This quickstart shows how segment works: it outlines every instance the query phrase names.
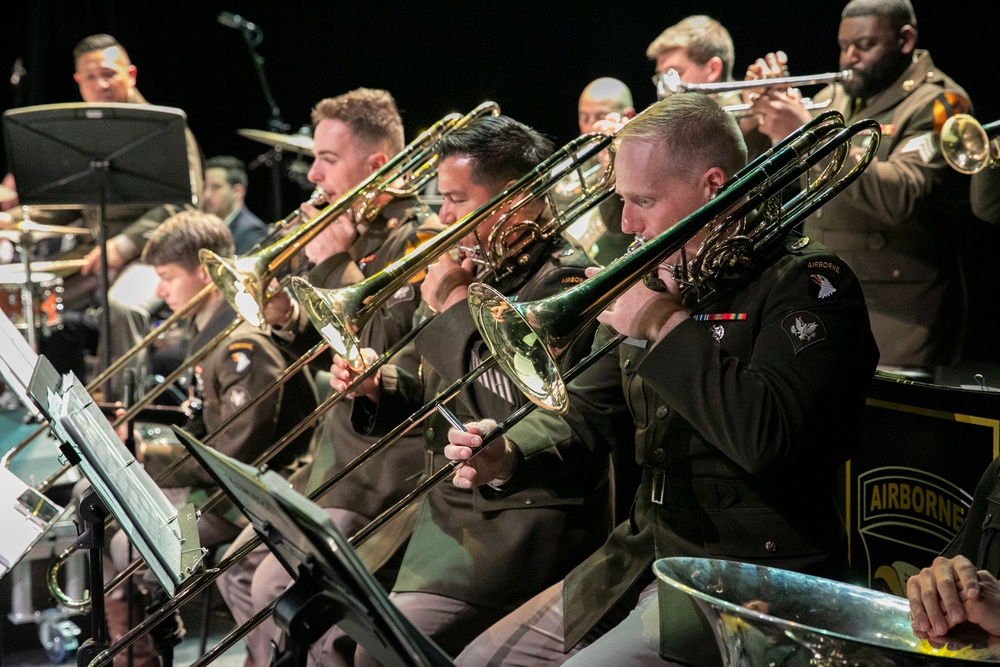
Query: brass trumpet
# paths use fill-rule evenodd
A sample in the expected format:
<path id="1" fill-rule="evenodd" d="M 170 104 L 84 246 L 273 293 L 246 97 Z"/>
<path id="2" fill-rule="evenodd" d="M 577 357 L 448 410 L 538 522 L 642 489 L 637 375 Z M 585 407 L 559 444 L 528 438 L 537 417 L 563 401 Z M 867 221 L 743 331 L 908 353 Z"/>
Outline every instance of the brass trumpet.
<path id="1" fill-rule="evenodd" d="M 357 223 L 374 217 L 386 203 L 383 194 L 399 195 L 417 191 L 433 176 L 435 159 L 433 149 L 438 140 L 449 133 L 474 121 L 484 115 L 497 115 L 500 109 L 493 101 L 482 104 L 464 117 L 452 113 L 436 123 L 366 179 L 323 209 L 317 216 L 305 222 L 295 231 L 257 253 L 235 258 L 224 258 L 204 249 L 200 254 L 201 261 L 212 280 L 229 304 L 250 323 L 256 326 L 263 325 L 263 303 L 268 286 L 281 267 L 303 247 L 338 217 L 351 211 Z M 402 187 L 394 184 L 401 179 L 405 182 Z"/>
<path id="2" fill-rule="evenodd" d="M 694 92 L 710 95 L 741 91 L 754 88 L 769 87 L 791 87 L 850 82 L 854 76 L 851 70 L 813 75 L 804 75 L 770 78 L 747 81 L 731 81 L 699 84 L 682 82 L 676 70 L 668 69 L 653 76 L 653 82 L 656 87 L 658 99 L 662 99 L 673 94 L 685 92 Z"/>
<path id="3" fill-rule="evenodd" d="M 974 174 L 988 167 L 996 167 L 1000 162 L 1000 120 L 984 125 L 980 124 L 975 118 L 967 114 L 957 114 L 947 119 L 942 128 L 940 138 L 940 149 L 947 163 L 958 172 L 965 174 Z"/>
<path id="4" fill-rule="evenodd" d="M 696 232 L 710 224 L 710 236 L 699 251 L 688 287 L 696 287 L 703 292 L 714 290 L 712 280 L 720 271 L 735 272 L 748 269 L 752 259 L 783 238 L 789 229 L 857 178 L 873 159 L 880 135 L 878 123 L 869 119 L 845 127 L 843 117 L 836 111 L 823 113 L 750 164 L 719 189 L 712 200 L 668 230 L 615 261 L 597 275 L 560 294 L 533 302 L 514 303 L 486 284 L 476 283 L 470 287 L 469 302 L 478 330 L 505 372 L 530 400 L 548 410 L 564 413 L 568 408 L 568 394 L 557 362 L 578 334 L 629 287 L 658 266 L 667 257 L 682 247 Z M 781 216 L 757 215 L 752 227 L 746 220 L 752 212 L 834 152 L 836 156 L 803 191 L 783 206 Z M 861 132 L 870 132 L 873 138 L 859 162 L 848 173 L 834 180 L 847 158 L 850 139 Z"/>

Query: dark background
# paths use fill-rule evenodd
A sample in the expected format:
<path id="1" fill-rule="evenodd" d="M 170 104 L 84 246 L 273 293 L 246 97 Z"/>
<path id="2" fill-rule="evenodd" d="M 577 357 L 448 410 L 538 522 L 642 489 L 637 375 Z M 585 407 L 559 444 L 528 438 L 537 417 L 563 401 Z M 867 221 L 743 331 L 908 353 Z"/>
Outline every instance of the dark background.
<path id="1" fill-rule="evenodd" d="M 504 112 L 552 136 L 560 145 L 576 134 L 575 104 L 582 87 L 597 76 L 615 76 L 629 84 L 639 109 L 654 101 L 653 66 L 643 53 L 661 30 L 692 13 L 708 13 L 730 29 L 736 45 L 736 76 L 756 57 L 779 48 L 789 53 L 791 73 L 812 74 L 837 70 L 836 34 L 842 2 L 773 0 L 753 3 L 731 1 L 545 2 L 395 2 L 184 0 L 170 2 L 126 0 L 36 0 L 8 6 L 0 53 L 0 108 L 80 100 L 72 75 L 71 50 L 78 40 L 91 33 L 110 32 L 120 40 L 139 69 L 138 88 L 151 103 L 183 108 L 206 156 L 230 153 L 250 162 L 266 147 L 235 135 L 236 128 L 266 129 L 270 113 L 241 32 L 221 26 L 215 19 L 221 10 L 238 13 L 262 27 L 265 39 L 259 48 L 272 89 L 285 121 L 294 129 L 305 123 L 314 102 L 359 86 L 384 87 L 393 93 L 403 114 L 408 139 L 450 111 L 465 112 L 487 98 L 498 102 Z M 938 0 L 913 0 L 920 28 L 919 47 L 930 49 L 937 65 L 966 88 L 984 122 L 1000 117 L 1000 91 L 995 74 L 995 21 L 983 13 L 994 2 L 949 3 Z M 250 206 L 266 219 L 274 215 L 264 168 L 251 174 Z M 5 80 L 18 56 L 28 71 L 16 91 Z M 281 215 L 294 208 L 300 194 L 286 181 Z"/>

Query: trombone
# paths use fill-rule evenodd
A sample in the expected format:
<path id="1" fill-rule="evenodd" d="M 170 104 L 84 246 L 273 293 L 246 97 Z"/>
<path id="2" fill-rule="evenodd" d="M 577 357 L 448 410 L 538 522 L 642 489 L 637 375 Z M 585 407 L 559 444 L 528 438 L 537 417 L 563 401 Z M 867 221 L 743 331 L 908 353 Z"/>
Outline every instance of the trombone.
<path id="1" fill-rule="evenodd" d="M 287 236 L 256 253 L 236 258 L 223 258 L 204 248 L 199 254 L 202 264 L 228 303 L 252 325 L 263 326 L 263 304 L 269 284 L 286 262 L 338 217 L 350 212 L 356 223 L 368 222 L 378 214 L 391 197 L 415 193 L 433 177 L 437 160 L 433 148 L 442 137 L 487 115 L 499 115 L 499 108 L 494 102 L 485 102 L 463 117 L 452 113 L 436 123 L 379 169 Z M 402 179 L 403 186 L 394 185 Z"/>
<path id="2" fill-rule="evenodd" d="M 397 282 L 404 282 L 427 265 L 485 219 L 502 211 L 504 220 L 533 200 L 543 196 L 566 175 L 606 148 L 613 138 L 603 135 L 589 135 L 573 141 L 485 205 L 437 235 L 386 269 L 356 286 L 342 289 L 347 290 L 366 306 L 373 301 L 384 303 L 398 288 Z M 336 484 L 419 423 L 440 403 L 446 402 L 496 363 L 487 359 L 471 373 L 456 381 L 397 427 L 373 444 L 337 474 L 309 494 L 312 499 L 319 499 Z M 123 649 L 140 635 L 210 583 L 219 575 L 241 559 L 260 542 L 256 540 L 243 546 L 213 570 L 206 573 L 124 637 L 105 654 L 99 657 L 102 661 Z M 595 184 L 585 188 L 581 196 L 562 212 L 557 211 L 548 224 L 537 229 L 537 240 L 548 240 L 561 231 L 576 217 L 597 205 L 612 193 L 612 171 L 608 170 Z M 268 458 L 350 392 L 383 362 L 393 356 L 409 339 L 400 341 L 373 363 L 344 391 L 330 397 L 307 418 L 260 456 L 259 460 Z M 230 646 L 271 612 L 267 607 L 262 615 L 258 615 L 236 630 L 221 644 L 214 648 L 198 662 L 202 664 Z M 512 245 L 511 257 L 517 258 L 524 249 L 522 242 Z M 123 571 L 107 588 L 113 588 L 129 574 Z M 359 331 L 368 318 L 359 325 L 353 318 L 349 325 Z M 129 565 L 129 573 L 139 566 L 137 561 Z M 202 508 L 217 499 L 214 494 Z M 337 292 L 342 290 L 323 290 L 323 292 Z M 302 281 L 311 290 L 320 292 Z"/>
<path id="3" fill-rule="evenodd" d="M 361 201 L 363 207 L 358 215 L 367 220 L 374 218 L 393 197 L 407 195 L 420 189 L 436 172 L 437 158 L 433 148 L 443 136 L 486 115 L 497 115 L 500 109 L 494 102 L 485 102 L 463 117 L 456 114 L 448 115 L 423 133 L 381 168 L 310 220 L 303 222 L 295 231 L 262 250 L 239 258 L 225 259 L 203 250 L 202 260 L 215 284 L 207 286 L 194 298 L 198 302 L 218 287 L 224 296 L 240 292 L 251 281 L 260 301 L 252 302 L 250 316 L 260 317 L 267 286 L 274 274 L 303 246 L 328 224 Z M 212 441 L 247 410 L 257 405 L 326 348 L 321 344 L 314 347 L 290 366 L 274 384 L 255 396 L 205 438 Z M 237 327 L 247 313 L 239 313 L 231 324 L 183 362 L 157 389 L 161 390 L 169 385 L 192 364 L 209 353 Z M 77 608 L 85 603 L 69 598 L 60 589 L 57 580 L 58 568 L 77 550 L 71 546 L 50 565 L 48 577 L 50 592 L 66 606 Z M 308 417 L 260 456 L 256 464 L 263 463 L 312 425 Z M 235 285 L 225 279 L 233 275 L 225 270 L 230 266 L 243 265 L 266 268 L 266 272 L 254 272 Z M 141 407 L 160 392 L 154 391 L 144 396 L 142 400 L 114 422 L 115 427 L 131 419 Z M 141 559 L 129 564 L 104 590 L 111 591 L 141 565 Z M 278 223 L 281 228 L 291 225 L 302 215 L 300 208 Z M 162 471 L 157 480 L 162 479 L 186 460 L 187 453 Z M 202 505 L 204 509 L 222 498 L 218 492 Z M 310 202 L 326 197 L 321 189 L 313 192 Z M 403 190 L 393 184 L 402 179 L 408 184 Z M 188 313 L 192 307 L 189 302 L 183 310 Z M 239 303 L 249 306 L 244 296 Z"/>
<path id="4" fill-rule="evenodd" d="M 147 394 L 114 423 L 115 427 L 132 419 L 143 406 L 164 391 L 192 365 L 205 356 L 232 332 L 245 316 L 226 289 L 245 294 L 245 285 L 237 289 L 233 282 L 224 280 L 230 266 L 255 266 L 261 264 L 271 267 L 269 275 L 263 276 L 254 289 L 259 295 L 258 303 L 250 302 L 255 307 L 247 309 L 256 319 L 247 320 L 260 326 L 260 312 L 269 278 L 294 256 L 300 248 L 331 222 L 354 205 L 360 197 L 365 199 L 365 211 L 372 217 L 400 191 L 391 187 L 393 181 L 404 177 L 421 187 L 434 173 L 427 174 L 433 165 L 422 165 L 421 157 L 427 154 L 438 139 L 463 121 L 469 122 L 486 114 L 496 115 L 500 110 L 494 102 L 485 102 L 462 119 L 456 114 L 449 114 L 419 136 L 384 166 L 372 174 L 362 183 L 325 208 L 312 220 L 305 221 L 293 232 L 262 251 L 237 258 L 218 258 L 211 253 L 210 263 L 218 269 L 216 273 L 206 267 L 215 284 L 206 286 L 190 301 L 152 331 L 146 337 L 86 386 L 91 392 L 124 367 L 128 360 L 153 343 L 170 326 L 193 311 L 219 285 L 225 286 L 221 291 L 238 314 L 230 325 L 189 357 L 159 385 Z M 19 451 L 25 448 L 30 442 L 44 433 L 47 424 L 42 424 L 13 448 Z M 302 218 L 300 208 L 275 225 L 283 230 Z M 71 466 L 65 465 L 41 484 L 40 489 L 44 492 Z M 310 203 L 318 203 L 326 194 L 315 190 L 310 199 Z M 423 170 L 411 179 L 405 169 L 418 169 Z M 241 296 L 241 304 L 247 306 L 247 299 Z M 376 195 L 386 194 L 375 203 Z M 395 169 L 404 163 L 403 169 Z"/>
<path id="5" fill-rule="evenodd" d="M 523 223 L 508 228 L 505 223 L 523 209 L 544 196 L 560 181 L 610 145 L 612 136 L 588 133 L 572 140 L 487 203 L 423 243 L 407 255 L 357 285 L 336 289 L 318 289 L 299 277 L 291 279 L 292 288 L 312 323 L 335 351 L 349 361 L 358 358 L 356 337 L 377 310 L 403 285 L 490 217 L 499 216 L 483 251 L 496 273 L 508 262 L 515 263 L 530 243 L 548 241 L 562 230 L 565 218 L 575 218 L 584 210 L 588 210 L 609 194 L 612 177 L 610 169 L 593 185 L 584 189 L 565 211 L 557 212 L 547 224 Z M 512 231 L 522 232 L 516 242 L 508 244 Z"/>
<path id="6" fill-rule="evenodd" d="M 749 165 L 717 191 L 715 198 L 668 230 L 615 261 L 598 274 L 570 290 L 542 300 L 523 303 L 513 302 L 489 286 L 479 283 L 471 285 L 469 302 L 478 330 L 505 372 L 531 401 L 548 410 L 564 414 L 568 409 L 568 394 L 557 362 L 579 332 L 624 292 L 687 242 L 696 232 L 711 223 L 710 233 L 692 264 L 692 287 L 712 293 L 714 277 L 724 270 L 729 273 L 749 271 L 751 261 L 783 238 L 788 230 L 854 181 L 874 158 L 880 136 L 879 125 L 870 118 L 846 127 L 840 113 L 828 110 Z M 747 221 L 751 213 L 832 153 L 836 156 L 806 188 L 782 207 L 780 215 L 757 214 L 752 223 Z M 835 180 L 845 163 L 851 139 L 862 132 L 873 136 L 860 160 L 846 174 Z"/>
<path id="7" fill-rule="evenodd" d="M 988 167 L 994 168 L 1000 165 L 1000 120 L 984 125 L 980 124 L 975 118 L 967 114 L 957 114 L 949 118 L 942 127 L 940 138 L 940 149 L 947 163 L 958 172 L 965 174 L 974 174 Z"/>

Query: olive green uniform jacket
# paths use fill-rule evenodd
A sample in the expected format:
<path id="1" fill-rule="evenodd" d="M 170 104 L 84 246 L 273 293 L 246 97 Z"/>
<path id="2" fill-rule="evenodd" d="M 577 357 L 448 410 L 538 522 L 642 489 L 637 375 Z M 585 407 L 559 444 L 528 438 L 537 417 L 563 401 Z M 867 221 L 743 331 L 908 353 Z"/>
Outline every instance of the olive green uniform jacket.
<path id="1" fill-rule="evenodd" d="M 575 645 L 612 607 L 654 580 L 650 566 L 657 557 L 690 556 L 740 560 L 813 573 L 835 574 L 846 561 L 845 530 L 834 499 L 837 468 L 860 442 L 866 389 L 878 358 L 859 282 L 845 262 L 818 244 L 797 242 L 749 283 L 694 309 L 692 316 L 654 344 L 630 340 L 570 384 L 570 412 L 563 418 L 584 451 L 611 440 L 609 416 L 626 406 L 637 428 L 636 458 L 644 473 L 629 520 L 619 525 L 605 544 L 566 577 L 563 588 L 566 648 Z M 531 456 L 531 441 L 516 442 L 526 457 Z M 536 413 L 534 419 L 558 419 Z"/>
<path id="2" fill-rule="evenodd" d="M 313 286 L 326 289 L 338 288 L 358 283 L 402 257 L 441 229 L 438 217 L 416 199 L 408 198 L 392 202 L 355 242 L 349 252 L 332 256 L 311 270 L 307 279 Z M 422 437 L 419 430 L 402 439 L 340 482 L 317 502 L 320 506 L 347 509 L 372 519 L 408 493 L 417 482 L 423 469 Z M 351 425 L 351 401 L 345 400 L 335 405 L 324 417 L 310 447 L 313 462 L 291 477 L 297 490 L 308 493 L 339 471 L 375 442 L 375 438 L 358 434 Z M 411 330 L 415 310 L 420 302 L 419 281 L 415 280 L 402 287 L 373 316 L 361 335 L 360 344 L 382 353 Z M 300 312 L 300 320 L 292 327 L 296 338 L 289 345 L 296 355 L 302 354 L 321 339 L 304 312 Z M 329 357 L 323 362 L 324 370 L 329 370 Z"/>
<path id="3" fill-rule="evenodd" d="M 438 485 L 424 498 L 393 591 L 433 593 L 492 609 L 509 610 L 560 579 L 588 553 L 604 541 L 610 528 L 607 450 L 574 453 L 574 458 L 564 458 L 562 448 L 571 442 L 571 434 L 563 424 L 538 428 L 524 422 L 512 428 L 508 436 L 514 441 L 531 440 L 535 453 L 520 460 L 516 477 L 499 491 L 486 486 L 479 490 L 459 489 L 448 481 Z M 420 334 L 408 356 L 382 377 L 386 380 L 377 410 L 370 401 L 356 400 L 355 423 L 361 429 L 380 433 L 393 427 L 451 383 L 477 366 L 488 354 L 466 303 L 459 303 L 437 316 Z M 532 249 L 530 261 L 514 273 L 491 283 L 502 293 L 523 302 L 544 298 L 580 283 L 590 262 L 583 252 L 561 242 L 555 245 L 539 244 Z M 490 417 L 500 420 L 528 401 L 496 366 L 448 404 L 462 422 Z M 447 443 L 448 422 L 436 413 L 425 421 L 425 444 L 434 470 L 448 463 L 442 452 Z M 567 352 L 567 364 L 573 364 L 589 349 L 592 329 Z"/>
<path id="4" fill-rule="evenodd" d="M 882 125 L 882 139 L 874 161 L 855 183 L 806 221 L 804 233 L 833 250 L 852 266 L 862 283 L 871 316 L 872 326 L 884 365 L 923 368 L 954 361 L 961 344 L 965 307 L 958 247 L 960 223 L 968 217 L 968 177 L 958 174 L 945 162 L 939 148 L 939 131 L 945 119 L 953 113 L 969 111 L 966 91 L 935 67 L 928 52 L 917 50 L 912 65 L 893 84 L 857 109 L 839 84 L 825 89 L 815 97 L 817 102 L 832 98 L 831 108 L 841 111 L 849 122 L 872 117 Z M 851 154 L 858 156 L 862 147 L 855 145 Z M 869 140 L 865 137 L 857 138 L 856 145 Z"/>
<path id="5" fill-rule="evenodd" d="M 287 367 L 288 361 L 267 333 L 244 322 L 194 368 L 191 385 L 202 406 L 201 412 L 185 428 L 198 438 L 214 431 L 251 399 L 271 387 Z M 210 443 L 215 449 L 244 463 L 252 463 L 285 433 L 302 420 L 316 405 L 315 388 L 309 375 L 301 372 L 279 388 L 266 400 L 246 411 Z M 190 458 L 162 484 L 166 487 L 192 487 L 188 500 L 199 507 L 217 487 L 216 482 L 194 459 Z M 214 304 L 210 319 L 199 331 L 190 326 L 189 352 L 199 349 L 234 320 L 235 312 L 222 300 Z M 297 466 L 307 449 L 310 432 L 307 431 L 269 461 L 269 469 L 287 474 Z M 144 464 L 153 476 L 179 455 L 176 446 L 166 451 L 161 449 L 147 450 Z M 245 517 L 229 503 L 222 503 L 211 510 L 213 514 L 223 517 L 239 529 L 246 525 Z"/>

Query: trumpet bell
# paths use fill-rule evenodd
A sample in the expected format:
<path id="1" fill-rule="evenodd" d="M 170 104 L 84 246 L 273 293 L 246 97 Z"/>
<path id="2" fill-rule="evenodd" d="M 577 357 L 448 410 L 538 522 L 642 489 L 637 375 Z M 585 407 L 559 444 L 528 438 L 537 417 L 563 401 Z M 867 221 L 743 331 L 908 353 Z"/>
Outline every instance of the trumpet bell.
<path id="1" fill-rule="evenodd" d="M 868 589 L 803 574 L 751 564 L 699 558 L 665 558 L 654 563 L 654 570 L 661 583 L 689 595 L 708 619 L 727 667 L 755 667 L 761 665 L 805 665 L 903 667 L 949 666 L 1000 663 L 1000 646 L 988 647 L 989 637 L 982 632 L 953 640 L 947 647 L 935 648 L 912 634 L 909 617 L 909 606 L 906 599 Z"/>
<path id="2" fill-rule="evenodd" d="M 358 324 L 359 320 L 357 316 L 359 305 L 358 300 L 351 298 L 355 291 L 354 287 L 335 289 L 320 289 L 313 286 L 306 280 L 300 277 L 292 277 L 291 287 L 299 303 L 315 327 L 334 351 L 350 363 L 360 358 L 356 335 L 367 320 Z"/>
<path id="3" fill-rule="evenodd" d="M 266 285 L 261 277 L 263 272 L 258 266 L 259 262 L 256 256 L 224 258 L 206 249 L 200 249 L 198 258 L 212 281 L 223 296 L 247 322 L 256 327 L 264 327 L 264 319 L 262 307 Z"/>
<path id="4" fill-rule="evenodd" d="M 941 128 L 940 143 L 942 154 L 948 164 L 957 171 L 964 174 L 974 174 L 988 166 L 997 157 L 992 153 L 991 138 L 986 129 L 974 118 L 967 114 L 956 114 L 948 119 Z"/>
<path id="5" fill-rule="evenodd" d="M 544 316 L 526 309 L 512 302 L 495 289 L 482 283 L 475 283 L 469 287 L 468 302 L 477 328 L 500 366 L 509 377 L 531 401 L 546 409 L 562 414 L 568 410 L 568 394 L 553 353 L 559 347 L 552 341 L 544 340 L 540 335 L 539 319 Z"/>

